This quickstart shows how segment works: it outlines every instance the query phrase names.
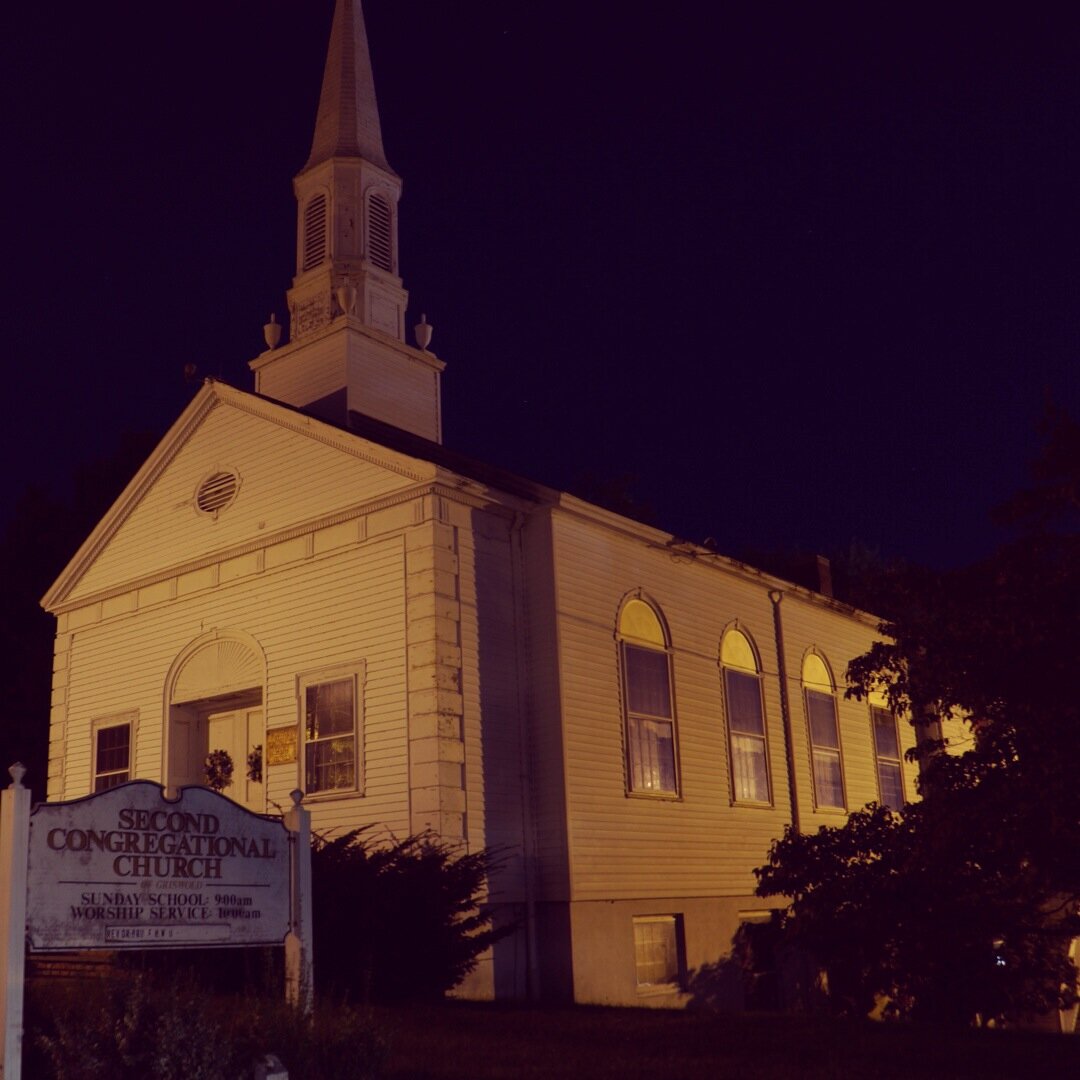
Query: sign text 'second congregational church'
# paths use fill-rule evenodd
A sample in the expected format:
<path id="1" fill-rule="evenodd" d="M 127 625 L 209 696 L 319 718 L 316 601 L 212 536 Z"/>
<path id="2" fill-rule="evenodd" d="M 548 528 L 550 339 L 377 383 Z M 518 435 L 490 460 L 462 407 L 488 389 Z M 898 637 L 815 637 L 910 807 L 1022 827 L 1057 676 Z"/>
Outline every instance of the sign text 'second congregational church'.
<path id="1" fill-rule="evenodd" d="M 38 951 L 77 948 L 140 948 L 282 943 L 290 927 L 288 832 L 280 820 L 251 813 L 204 788 L 186 788 L 178 802 L 165 799 L 160 785 L 136 781 L 84 800 L 36 806 L 30 820 L 29 887 L 36 900 L 26 917 L 31 947 Z"/>

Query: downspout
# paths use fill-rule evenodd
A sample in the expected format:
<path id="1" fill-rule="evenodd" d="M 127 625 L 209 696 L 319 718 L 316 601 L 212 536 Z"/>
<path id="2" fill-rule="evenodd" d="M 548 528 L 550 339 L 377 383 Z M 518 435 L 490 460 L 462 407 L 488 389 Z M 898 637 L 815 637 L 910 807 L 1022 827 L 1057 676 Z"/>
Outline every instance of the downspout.
<path id="1" fill-rule="evenodd" d="M 529 748 L 529 726 L 527 722 L 528 695 L 527 691 L 528 667 L 526 660 L 525 638 L 527 631 L 525 616 L 525 562 L 523 544 L 524 512 L 516 511 L 510 532 L 512 569 L 514 583 L 513 598 L 519 753 L 519 775 L 521 802 L 523 865 L 526 917 L 526 982 L 528 999 L 534 1001 L 540 997 L 536 916 L 535 880 L 536 841 L 532 811 L 532 775 Z"/>
<path id="2" fill-rule="evenodd" d="M 788 688 L 781 608 L 784 593 L 779 590 L 770 590 L 768 595 L 773 607 L 774 632 L 777 654 L 777 669 L 779 682 L 781 714 L 784 733 L 792 827 L 796 833 L 801 832 L 801 823 L 798 802 L 791 717 Z"/>

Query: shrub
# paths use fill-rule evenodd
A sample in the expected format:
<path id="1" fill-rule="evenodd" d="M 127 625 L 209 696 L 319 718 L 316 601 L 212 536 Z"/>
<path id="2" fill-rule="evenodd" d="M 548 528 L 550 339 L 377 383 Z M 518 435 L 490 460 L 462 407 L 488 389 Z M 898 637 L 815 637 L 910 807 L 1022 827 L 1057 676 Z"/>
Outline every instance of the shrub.
<path id="1" fill-rule="evenodd" d="M 390 845 L 380 845 L 356 829 L 332 840 L 316 839 L 313 852 L 313 910 L 316 990 L 343 994 L 354 1000 L 388 1002 L 438 999 L 474 969 L 481 953 L 515 927 L 493 927 L 492 913 L 478 908 L 478 898 L 492 869 L 498 864 L 497 855 L 489 850 L 463 854 L 429 834 L 414 835 Z"/>
<path id="2" fill-rule="evenodd" d="M 104 995 L 55 988 L 39 989 L 30 997 L 26 1041 L 26 1076 L 68 1080 L 249 1080 L 257 1060 L 268 1052 L 275 1053 L 288 1069 L 291 1080 L 371 1080 L 378 1075 L 386 1055 L 385 1042 L 367 1015 L 351 1009 L 325 1007 L 310 1019 L 278 1000 L 244 997 L 210 997 L 192 981 L 164 986 L 143 976 L 110 985 Z"/>

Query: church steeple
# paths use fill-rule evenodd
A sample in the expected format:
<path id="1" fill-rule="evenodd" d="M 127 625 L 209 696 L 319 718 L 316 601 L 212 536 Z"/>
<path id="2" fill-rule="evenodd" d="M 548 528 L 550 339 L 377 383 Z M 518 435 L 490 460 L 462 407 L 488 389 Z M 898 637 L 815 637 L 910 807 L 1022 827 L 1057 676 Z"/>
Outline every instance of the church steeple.
<path id="1" fill-rule="evenodd" d="M 383 145 L 365 24 L 360 0 L 337 0 L 310 154 L 293 184 L 298 206 L 296 275 L 287 294 L 292 342 L 282 349 L 269 351 L 252 363 L 257 391 L 292 404 L 306 406 L 337 422 L 346 422 L 348 410 L 359 411 L 435 440 L 440 439 L 439 375 L 443 366 L 430 352 L 409 347 L 404 340 L 404 320 L 408 297 L 398 268 L 398 206 L 403 185 L 387 161 Z"/>
<path id="2" fill-rule="evenodd" d="M 365 25 L 358 0 L 343 0 L 336 5 L 311 151 L 305 167 L 305 171 L 333 157 L 360 157 L 388 172 L 393 171 L 385 159 Z"/>
<path id="3" fill-rule="evenodd" d="M 337 0 L 311 150 L 307 163 L 293 183 L 298 203 L 297 273 L 289 298 L 293 340 L 316 330 L 340 312 L 336 293 L 343 287 L 357 288 L 357 314 L 363 322 L 403 340 L 407 294 L 398 275 L 397 222 L 401 181 L 387 163 L 383 147 L 364 18 L 359 0 Z"/>

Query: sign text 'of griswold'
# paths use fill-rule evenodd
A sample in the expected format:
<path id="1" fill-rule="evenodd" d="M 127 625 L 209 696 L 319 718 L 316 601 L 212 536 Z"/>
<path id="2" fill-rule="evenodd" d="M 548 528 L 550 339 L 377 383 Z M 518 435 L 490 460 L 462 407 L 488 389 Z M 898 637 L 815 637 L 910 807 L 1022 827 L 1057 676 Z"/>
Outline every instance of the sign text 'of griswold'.
<path id="1" fill-rule="evenodd" d="M 42 951 L 78 948 L 172 948 L 190 946 L 281 944 L 289 928 L 289 834 L 280 820 L 254 814 L 206 788 L 183 788 L 177 800 L 166 800 L 159 784 L 137 780 L 85 799 L 36 806 L 30 821 L 29 889 L 35 900 L 27 914 L 31 949 Z"/>

